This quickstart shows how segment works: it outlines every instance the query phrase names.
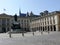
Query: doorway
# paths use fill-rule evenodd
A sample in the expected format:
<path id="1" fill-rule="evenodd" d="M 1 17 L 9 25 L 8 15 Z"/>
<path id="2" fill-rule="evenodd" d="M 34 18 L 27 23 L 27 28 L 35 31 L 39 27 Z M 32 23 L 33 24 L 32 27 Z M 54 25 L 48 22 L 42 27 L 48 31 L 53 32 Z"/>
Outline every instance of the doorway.
<path id="1" fill-rule="evenodd" d="M 54 24 L 54 31 L 56 31 L 56 26 Z"/>
<path id="2" fill-rule="evenodd" d="M 4 27 L 2 27 L 2 32 L 5 33 L 6 33 L 6 28 Z"/>

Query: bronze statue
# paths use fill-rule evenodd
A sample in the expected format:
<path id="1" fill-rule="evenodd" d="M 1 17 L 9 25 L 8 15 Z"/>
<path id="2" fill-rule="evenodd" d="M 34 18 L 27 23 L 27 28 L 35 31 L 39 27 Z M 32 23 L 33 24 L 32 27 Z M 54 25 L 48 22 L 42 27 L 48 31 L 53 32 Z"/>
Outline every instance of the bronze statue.
<path id="1" fill-rule="evenodd" d="M 14 15 L 14 20 L 17 21 L 17 14 Z"/>

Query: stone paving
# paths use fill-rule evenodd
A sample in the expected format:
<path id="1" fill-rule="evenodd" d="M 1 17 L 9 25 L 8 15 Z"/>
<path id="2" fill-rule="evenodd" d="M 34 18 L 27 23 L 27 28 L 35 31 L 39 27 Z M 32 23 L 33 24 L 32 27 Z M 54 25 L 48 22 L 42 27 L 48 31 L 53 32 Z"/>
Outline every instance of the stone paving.
<path id="1" fill-rule="evenodd" d="M 43 32 L 42 36 L 40 32 L 35 32 L 35 35 L 33 36 L 31 31 L 31 33 L 29 32 L 30 33 L 25 33 L 25 34 L 24 38 L 21 34 L 12 34 L 12 38 L 9 38 L 9 35 L 6 33 L 7 34 L 3 33 L 5 34 L 0 34 L 0 45 L 60 45 L 60 32 L 51 32 L 48 34 L 47 32 Z"/>

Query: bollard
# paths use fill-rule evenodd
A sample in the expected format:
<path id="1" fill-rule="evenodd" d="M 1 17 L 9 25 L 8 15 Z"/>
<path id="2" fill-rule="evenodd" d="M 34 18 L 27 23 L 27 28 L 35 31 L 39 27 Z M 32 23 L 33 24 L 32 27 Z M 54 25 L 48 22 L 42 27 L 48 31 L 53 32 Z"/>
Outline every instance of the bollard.
<path id="1" fill-rule="evenodd" d="M 39 31 L 40 33 L 40 30 Z"/>
<path id="2" fill-rule="evenodd" d="M 48 30 L 48 35 L 50 33 Z"/>
<path id="3" fill-rule="evenodd" d="M 33 35 L 34 37 L 34 32 L 32 33 Z"/>
<path id="4" fill-rule="evenodd" d="M 43 31 L 41 31 L 41 34 L 43 34 Z"/>
<path id="5" fill-rule="evenodd" d="M 24 33 L 22 33 L 23 38 L 24 37 Z"/>
<path id="6" fill-rule="evenodd" d="M 9 36 L 11 39 L 11 31 L 9 31 Z"/>

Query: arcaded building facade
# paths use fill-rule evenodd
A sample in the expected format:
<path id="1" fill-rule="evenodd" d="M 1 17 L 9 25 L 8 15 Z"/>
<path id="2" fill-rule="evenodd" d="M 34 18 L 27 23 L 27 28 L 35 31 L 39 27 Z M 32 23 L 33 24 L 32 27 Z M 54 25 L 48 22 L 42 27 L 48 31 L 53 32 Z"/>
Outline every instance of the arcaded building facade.
<path id="1" fill-rule="evenodd" d="M 20 24 L 21 30 L 30 31 L 60 31 L 60 11 L 56 11 L 52 12 L 44 11 L 45 12 L 41 12 L 40 15 L 36 15 L 31 12 L 31 13 L 26 12 L 28 13 L 26 14 L 20 12 L 18 16 L 17 17 L 17 22 L 21 23 Z M 14 15 L 12 16 L 13 15 L 9 15 L 7 14 L 4 13 L 0 14 L 0 32 L 7 32 L 11 30 L 12 23 L 16 22 L 14 20 Z"/>
<path id="2" fill-rule="evenodd" d="M 35 30 L 44 31 L 60 31 L 60 11 L 56 11 L 49 13 L 47 12 L 49 11 L 45 11 L 40 13 L 40 17 L 33 19 L 32 20 L 30 24 L 30 27 L 31 31 L 37 31 Z"/>

